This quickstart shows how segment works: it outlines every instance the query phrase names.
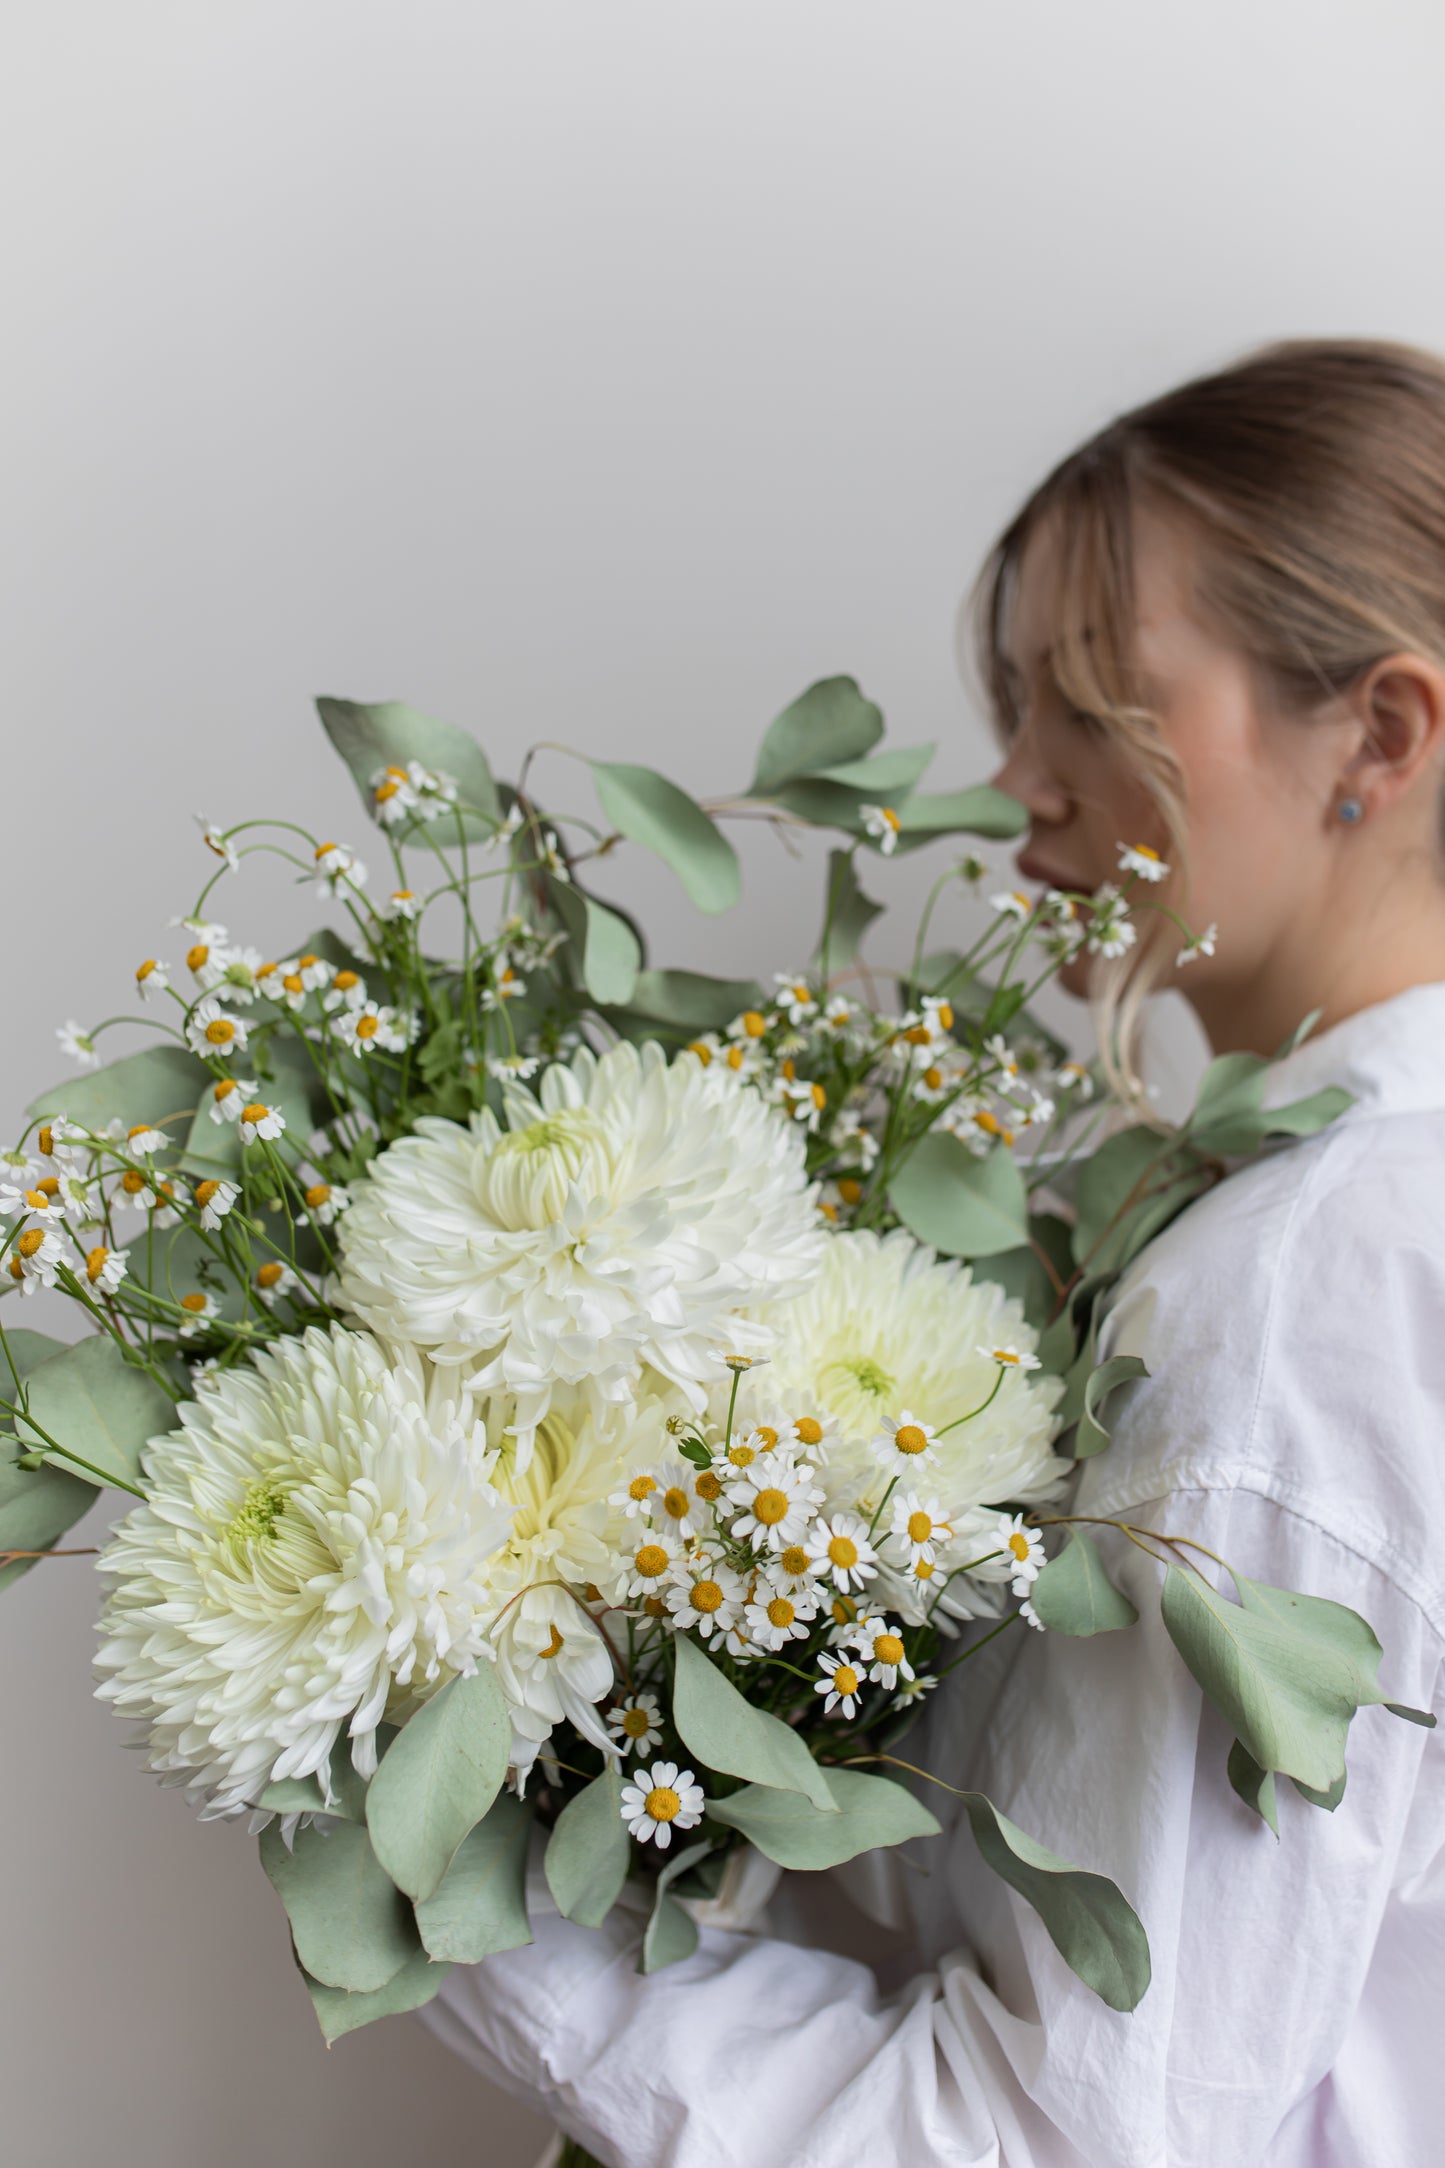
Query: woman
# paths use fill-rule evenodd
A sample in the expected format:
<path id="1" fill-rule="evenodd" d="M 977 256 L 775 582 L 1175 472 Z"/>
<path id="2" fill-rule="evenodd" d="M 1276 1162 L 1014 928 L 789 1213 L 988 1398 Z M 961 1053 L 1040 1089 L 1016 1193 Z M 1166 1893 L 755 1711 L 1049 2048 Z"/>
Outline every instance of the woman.
<path id="1" fill-rule="evenodd" d="M 1319 1024 L 1271 1074 L 1273 1104 L 1337 1081 L 1355 1101 L 1327 1130 L 1237 1171 L 1154 1240 L 1115 1290 L 1100 1352 L 1142 1354 L 1151 1376 L 1120 1397 L 1110 1451 L 1082 1465 L 1075 1510 L 1193 1536 L 1253 1578 L 1331 1597 L 1362 1612 L 1382 1639 L 1391 1697 L 1430 1707 L 1445 1646 L 1445 1496 L 1445 362 L 1403 347 L 1348 341 L 1279 344 L 1123 416 L 1049 475 L 995 547 L 977 594 L 981 655 L 1006 758 L 996 780 L 1030 811 L 1023 876 L 1089 891 L 1115 871 L 1118 839 L 1150 842 L 1173 870 L 1159 892 L 1218 942 L 1181 968 L 1168 919 L 1101 983 L 1081 955 L 1065 983 L 1096 996 L 1126 1085 L 1141 991 L 1177 977 L 1216 1047 L 1272 1054 L 1311 1010 Z M 1142 1616 L 1133 1632 L 1090 1640 L 1007 1636 L 938 1695 L 910 1751 L 949 1783 L 980 1787 L 1044 1844 L 1113 1876 L 1137 1905 L 1153 1945 L 1154 1983 L 1133 2015 L 1111 2012 L 1068 1972 L 1034 1915 L 980 1865 L 965 1823 L 924 1849 L 928 1874 L 896 1874 L 910 1915 L 904 1985 L 888 1995 L 860 1962 L 771 1938 L 707 1929 L 690 1961 L 647 1979 L 634 1971 L 637 1924 L 620 1912 L 596 1935 L 538 1909 L 534 1946 L 451 1976 L 427 2021 L 480 2068 L 625 2168 L 833 2168 L 938 2162 L 961 2168 L 1229 2168 L 1422 2163 L 1439 2157 L 1445 2105 L 1437 2020 L 1445 1962 L 1445 1748 L 1441 1737 L 1366 1708 L 1351 1728 L 1348 1796 L 1331 1814 L 1280 1783 L 1280 1840 L 1229 1789 L 1227 1735 L 1163 1633 L 1154 1562 L 1106 1528 L 1100 1544 Z"/>

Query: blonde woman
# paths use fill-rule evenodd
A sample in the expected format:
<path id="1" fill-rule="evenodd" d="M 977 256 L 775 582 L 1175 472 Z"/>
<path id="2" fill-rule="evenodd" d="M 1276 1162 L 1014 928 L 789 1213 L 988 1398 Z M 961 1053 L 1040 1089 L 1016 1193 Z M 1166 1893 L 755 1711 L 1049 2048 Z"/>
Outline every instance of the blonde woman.
<path id="1" fill-rule="evenodd" d="M 1109 1453 L 1082 1465 L 1075 1510 L 1192 1535 L 1254 1577 L 1353 1605 L 1381 1635 L 1391 1696 L 1426 1707 L 1438 1702 L 1445 1602 L 1445 362 L 1373 341 L 1293 341 L 1268 348 L 1122 416 L 1048 475 L 992 551 L 974 598 L 980 660 L 1006 754 L 996 780 L 1029 808 L 1023 876 L 1088 891 L 1115 873 L 1119 839 L 1149 845 L 1172 870 L 1155 892 L 1216 938 L 1184 964 L 1169 920 L 1116 963 L 1079 956 L 1066 983 L 1096 1001 L 1109 1060 L 1129 1085 L 1142 996 L 1177 979 L 1216 1048 L 1273 1053 L 1312 1009 L 1320 1023 L 1273 1076 L 1276 1102 L 1339 1082 L 1355 1104 L 1325 1132 L 1241 1169 L 1145 1249 L 1115 1291 L 1100 1353 L 1141 1353 L 1152 1375 L 1123 1398 Z M 425 2019 L 464 2055 L 620 2168 L 908 2168 L 1412 2167 L 1440 2157 L 1445 2073 L 1437 2036 L 1445 1961 L 1445 1737 L 1364 1710 L 1351 1731 L 1348 1796 L 1331 1814 L 1281 1785 L 1279 1841 L 1227 1784 L 1228 1737 L 1162 1631 L 1155 1564 L 1105 1529 L 1099 1536 L 1143 1623 L 1127 1636 L 1005 1638 L 937 1694 L 909 1752 L 951 1783 L 981 1788 L 1044 1844 L 1112 1875 L 1139 1908 L 1153 1944 L 1154 1983 L 1132 2016 L 1112 2013 L 1067 1970 L 1035 1915 L 980 1866 L 966 1824 L 925 1848 L 927 1875 L 894 1871 L 906 1923 L 890 1975 L 821 1948 L 709 1927 L 685 1964 L 641 1978 L 628 1914 L 595 1935 L 538 1911 L 534 1946 L 452 1975 Z"/>

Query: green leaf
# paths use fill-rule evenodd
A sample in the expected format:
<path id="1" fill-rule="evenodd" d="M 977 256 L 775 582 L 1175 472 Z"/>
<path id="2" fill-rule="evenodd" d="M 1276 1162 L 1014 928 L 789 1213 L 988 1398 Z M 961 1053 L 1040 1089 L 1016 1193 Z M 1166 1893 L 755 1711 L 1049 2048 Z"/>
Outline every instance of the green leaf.
<path id="1" fill-rule="evenodd" d="M 1214 1180 L 1210 1170 L 1178 1143 L 1173 1144 L 1141 1125 L 1114 1134 L 1084 1162 L 1076 1186 L 1075 1261 L 1095 1275 L 1119 1272 L 1141 1248 Z"/>
<path id="2" fill-rule="evenodd" d="M 592 761 L 594 781 L 604 813 L 619 833 L 653 851 L 673 869 L 695 906 L 708 913 L 722 912 L 736 904 L 742 891 L 740 869 L 736 851 L 715 823 L 686 792 L 650 768 L 624 763 Z"/>
<path id="3" fill-rule="evenodd" d="M 723 1029 L 743 1010 L 764 1007 L 767 998 L 755 980 L 728 980 L 680 970 L 639 971 L 629 1005 L 631 1014 L 676 1026 L 681 1033 Z"/>
<path id="4" fill-rule="evenodd" d="M 826 1779 L 797 1733 L 779 1719 L 750 1703 L 703 1652 L 683 1634 L 672 1637 L 675 1654 L 673 1720 L 681 1740 L 705 1768 L 802 1794 L 823 1814 L 837 1811 Z"/>
<path id="5" fill-rule="evenodd" d="M 1231 1052 L 1214 1059 L 1205 1070 L 1187 1126 L 1192 1141 L 1200 1151 L 1224 1154 L 1246 1153 L 1255 1149 L 1263 1136 L 1262 1095 L 1270 1064 L 1265 1058 L 1248 1052 Z"/>
<path id="6" fill-rule="evenodd" d="M 1276 1108 L 1266 1109 L 1263 1117 L 1266 1133 L 1299 1136 L 1314 1134 L 1334 1120 L 1355 1103 L 1355 1095 L 1340 1086 L 1329 1086 L 1307 1097 Z"/>
<path id="7" fill-rule="evenodd" d="M 832 765 L 850 762 L 868 753 L 884 733 L 882 710 L 864 698 L 854 678 L 843 676 L 817 681 L 775 718 L 765 736 L 748 796 L 769 798 L 781 784 Z"/>
<path id="8" fill-rule="evenodd" d="M 425 1950 L 415 1951 L 385 1985 L 369 1993 L 348 1992 L 323 1984 L 300 1967 L 327 2045 L 346 2034 L 378 2019 L 419 2009 L 433 1998 L 451 1969 L 451 1964 L 431 1962 Z"/>
<path id="9" fill-rule="evenodd" d="M 300 1964 L 321 1985 L 365 1993 L 383 1987 L 417 1951 L 419 1944 L 410 1906 L 387 1877 L 362 1826 L 340 1822 L 324 1833 L 313 1825 L 297 1829 L 289 1851 L 275 1822 L 260 1834 L 261 1863 L 286 1908 Z"/>
<path id="10" fill-rule="evenodd" d="M 1226 1717 L 1241 1746 L 1261 1768 L 1289 1775 L 1313 1790 L 1328 1791 L 1343 1773 L 1347 1728 L 1358 1706 L 1384 1700 L 1375 1682 L 1382 1650 L 1365 1620 L 1343 1606 L 1235 1577 L 1241 1601 L 1234 1604 L 1196 1575 L 1170 1565 L 1161 1597 L 1165 1625 L 1193 1676 Z"/>
<path id="11" fill-rule="evenodd" d="M 1333 1812 L 1342 1801 L 1346 1787 L 1346 1775 L 1343 1771 L 1334 1784 L 1326 1790 L 1315 1790 L 1295 1780 L 1291 1780 L 1297 1793 L 1309 1803 L 1325 1811 Z"/>
<path id="12" fill-rule="evenodd" d="M 1110 1432 L 1102 1420 L 1102 1408 L 1107 1397 L 1119 1386 L 1135 1378 L 1148 1377 L 1149 1373 L 1141 1358 L 1131 1355 L 1121 1355 L 1111 1358 L 1091 1371 L 1084 1384 L 1083 1401 L 1073 1448 L 1074 1457 L 1081 1459 L 1101 1452 L 1109 1442 Z"/>
<path id="13" fill-rule="evenodd" d="M 638 1970 L 646 1975 L 691 1956 L 698 1944 L 698 1928 L 691 1915 L 668 1894 L 672 1884 L 713 1850 L 711 1840 L 702 1840 L 692 1844 L 668 1861 L 657 1877 L 653 1907 L 642 1941 Z"/>
<path id="14" fill-rule="evenodd" d="M 622 1773 L 617 1762 L 610 1758 L 602 1773 L 567 1803 L 558 1817 L 547 1846 L 543 1870 L 560 1914 L 584 1926 L 599 1927 L 613 1907 L 627 1878 L 631 1860 L 631 1840 L 621 1816 Z"/>
<path id="15" fill-rule="evenodd" d="M 473 1964 L 492 1954 L 522 1946 L 532 1941 L 525 1900 L 525 1878 L 532 1813 L 513 1793 L 500 1794 L 484 1818 L 468 1833 L 435 1894 L 416 1906 L 417 1923 L 424 1945 L 434 1958 Z"/>
<path id="16" fill-rule="evenodd" d="M 814 958 L 823 977 L 846 968 L 855 961 L 861 940 L 872 922 L 885 908 L 867 896 L 859 886 L 852 851 L 834 850 L 829 853 L 824 929 Z"/>
<path id="17" fill-rule="evenodd" d="M 255 1803 L 259 1808 L 281 1814 L 300 1812 L 323 1813 L 358 1823 L 365 1821 L 367 1782 L 355 1769 L 347 1737 L 343 1731 L 334 1744 L 329 1762 L 330 1796 L 324 1795 L 318 1775 L 277 1780 L 266 1786 Z M 389 1737 L 396 1736 L 390 1727 L 383 1727 Z"/>
<path id="18" fill-rule="evenodd" d="M 26 1108 L 26 1122 L 65 1115 L 94 1132 L 118 1116 L 129 1127 L 144 1122 L 163 1128 L 179 1144 L 200 1098 L 211 1079 L 203 1063 L 186 1048 L 174 1043 L 164 1043 L 121 1058 L 100 1069 L 73 1077 L 44 1092 Z"/>
<path id="19" fill-rule="evenodd" d="M 287 1128 L 276 1144 L 287 1157 L 301 1153 L 312 1130 L 321 1124 L 334 1109 L 313 1060 L 297 1038 L 277 1035 L 268 1040 L 266 1054 L 272 1074 L 260 1082 L 260 1096 L 281 1114 Z M 213 1095 L 209 1078 L 185 1136 L 180 1168 L 201 1178 L 236 1177 L 244 1157 L 237 1122 L 212 1120 Z"/>
<path id="20" fill-rule="evenodd" d="M 1136 2006 L 1149 1985 L 1151 1970 L 1147 1935 L 1136 1913 L 1115 1884 L 1105 1876 L 1072 1867 L 1024 1833 L 979 1792 L 962 1794 L 976 1842 L 987 1864 L 1034 1908 L 1068 1966 L 1111 2008 L 1127 2012 Z"/>
<path id="21" fill-rule="evenodd" d="M 1387 1700 L 1383 1705 L 1387 1712 L 1397 1717 L 1428 1729 L 1436 1728 L 1437 1718 L 1433 1713 Z"/>
<path id="22" fill-rule="evenodd" d="M 1070 1529 L 1066 1548 L 1040 1570 L 1028 1594 L 1044 1627 L 1072 1636 L 1083 1637 L 1127 1627 L 1138 1621 L 1136 1606 L 1110 1581 L 1093 1540 L 1080 1529 Z"/>
<path id="23" fill-rule="evenodd" d="M 1017 800 L 991 786 L 978 786 L 947 793 L 912 795 L 898 810 L 900 821 L 899 850 L 908 850 L 947 834 L 962 833 L 998 840 L 1010 840 L 1025 832 L 1030 818 L 1026 808 Z"/>
<path id="24" fill-rule="evenodd" d="M 367 1824 L 376 1853 L 394 1882 L 417 1902 L 430 1898 L 438 1889 L 465 1837 L 488 1811 L 504 1779 L 508 1764 L 511 1732 L 504 1698 L 491 1662 L 483 1662 L 473 1674 L 453 1677 L 404 1724 L 372 1779 L 367 1796 Z"/>
<path id="25" fill-rule="evenodd" d="M 632 1001 L 643 957 L 639 941 L 625 919 L 571 883 L 554 880 L 548 881 L 549 902 L 566 930 L 586 992 L 599 1004 L 625 1006 Z"/>
<path id="26" fill-rule="evenodd" d="M 9 1457 L 14 1434 L 11 1419 L 0 1414 L 0 1550 L 48 1550 L 96 1502 L 96 1486 L 58 1466 L 45 1465 L 24 1470 Z M 3 1337 L 7 1360 L 0 1356 L 0 1398 L 14 1399 L 15 1390 L 11 1364 L 22 1380 L 53 1356 L 63 1353 L 66 1344 L 24 1327 L 8 1330 Z M 16 1559 L 0 1569 L 0 1590 L 39 1563 L 37 1559 Z"/>
<path id="27" fill-rule="evenodd" d="M 932 1130 L 910 1152 L 890 1184 L 889 1201 L 901 1220 L 919 1239 L 945 1255 L 982 1259 L 1014 1248 L 1028 1238 L 1028 1195 L 1017 1163 L 1001 1143 L 981 1160 L 957 1139 L 940 1130 Z"/>
<path id="28" fill-rule="evenodd" d="M 414 757 L 426 768 L 450 775 L 457 783 L 460 803 L 472 811 L 460 815 L 466 841 L 491 839 L 503 816 L 486 755 L 471 736 L 452 725 L 428 717 L 400 702 L 362 703 L 322 696 L 315 703 L 326 733 L 351 772 L 369 816 L 377 818 L 371 778 L 379 768 L 390 765 L 405 767 Z M 448 811 L 430 825 L 430 836 L 444 845 L 456 841 L 458 816 Z M 408 832 L 404 824 L 393 832 L 410 844 L 425 841 L 426 831 L 420 822 Z"/>
<path id="29" fill-rule="evenodd" d="M 16 1436 L 23 1445 L 45 1450 L 48 1462 L 71 1469 L 74 1465 L 48 1450 L 42 1432 L 82 1457 L 97 1473 L 90 1479 L 137 1487 L 143 1448 L 151 1438 L 168 1432 L 179 1422 L 176 1406 L 148 1374 L 128 1363 L 113 1340 L 97 1336 L 63 1349 L 40 1364 L 27 1380 L 30 1421 L 17 1419 Z"/>
<path id="30" fill-rule="evenodd" d="M 835 765 L 783 784 L 770 794 L 774 803 L 816 825 L 840 827 L 859 837 L 864 833 L 864 806 L 885 803 L 900 813 L 915 782 L 930 762 L 935 747 L 931 745 L 894 749 L 871 760 Z"/>
<path id="31" fill-rule="evenodd" d="M 837 1812 L 821 1816 L 800 1792 L 752 1784 L 722 1800 L 709 1801 L 708 1817 L 741 1831 L 766 1857 L 789 1869 L 817 1871 L 837 1866 L 863 1852 L 938 1833 L 940 1825 L 928 1809 L 897 1781 L 855 1770 L 830 1768 L 825 1775 Z"/>
<path id="32" fill-rule="evenodd" d="M 1275 1836 L 1279 1835 L 1275 1773 L 1261 1768 L 1239 1741 L 1235 1740 L 1231 1746 L 1227 1764 L 1228 1781 L 1239 1797 L 1268 1824 Z"/>

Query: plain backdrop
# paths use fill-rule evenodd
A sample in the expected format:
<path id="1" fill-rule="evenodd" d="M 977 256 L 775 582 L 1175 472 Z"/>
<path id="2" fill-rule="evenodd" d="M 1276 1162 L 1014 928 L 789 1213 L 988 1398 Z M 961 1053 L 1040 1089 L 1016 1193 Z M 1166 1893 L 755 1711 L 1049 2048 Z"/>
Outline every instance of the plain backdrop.
<path id="1" fill-rule="evenodd" d="M 1124 405 L 1279 334 L 1374 333 L 1445 347 L 1438 236 L 1445 205 L 1445 15 L 1432 0 L 1213 0 L 1213 4 L 825 0 L 411 4 L 53 2 L 7 13 L 0 80 L 3 301 L 0 509 L 5 1044 L 0 1132 L 64 1069 L 53 1027 L 126 1009 L 136 961 L 171 955 L 207 864 L 190 817 L 281 813 L 360 843 L 362 811 L 315 725 L 310 696 L 400 697 L 477 730 L 504 776 L 536 738 L 659 764 L 704 794 L 742 784 L 766 721 L 813 678 L 846 670 L 885 706 L 897 742 L 938 739 L 935 788 L 986 776 L 994 755 L 954 660 L 954 608 L 992 535 L 1044 468 Z M 272 2162 L 376 2168 L 402 2157 L 527 2168 L 546 2136 L 401 2018 L 324 2051 L 252 1844 L 157 1789 L 90 1688 L 94 1575 L 84 1559 L 41 1566 L 0 1602 L 1 2150 L 14 2168 L 249 2168 Z M 610 890 L 647 914 L 662 961 L 767 973 L 805 958 L 816 926 L 819 869 L 749 832 L 747 900 L 725 921 L 700 920 L 662 869 L 618 861 Z M 268 952 L 310 928 L 317 908 L 255 862 L 213 898 L 213 913 Z M 535 781 L 551 803 L 590 812 L 585 773 L 544 754 Z M 919 861 L 877 884 L 916 898 Z"/>

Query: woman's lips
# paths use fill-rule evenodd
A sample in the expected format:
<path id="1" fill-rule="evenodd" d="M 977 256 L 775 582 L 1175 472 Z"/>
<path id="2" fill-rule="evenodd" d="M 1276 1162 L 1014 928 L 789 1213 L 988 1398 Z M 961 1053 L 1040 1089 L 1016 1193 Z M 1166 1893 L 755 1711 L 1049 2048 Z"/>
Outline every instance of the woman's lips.
<path id="1" fill-rule="evenodd" d="M 1050 888 L 1088 893 L 1092 893 L 1092 885 L 1067 874 L 1056 871 L 1024 852 L 1016 857 L 1015 864 L 1020 875 L 1024 879 L 1038 882 Z"/>

